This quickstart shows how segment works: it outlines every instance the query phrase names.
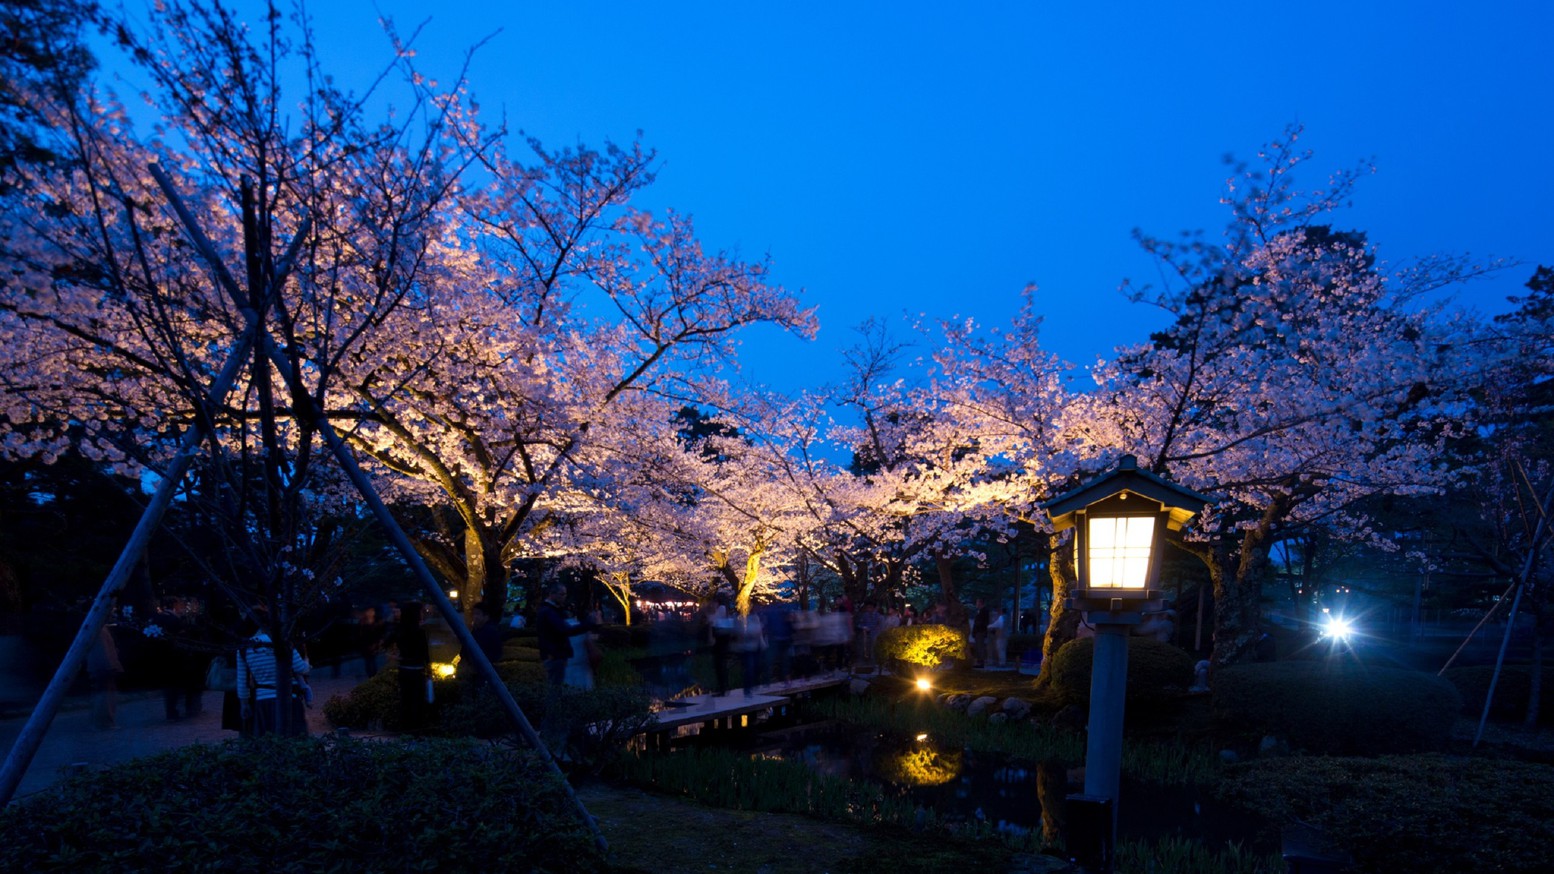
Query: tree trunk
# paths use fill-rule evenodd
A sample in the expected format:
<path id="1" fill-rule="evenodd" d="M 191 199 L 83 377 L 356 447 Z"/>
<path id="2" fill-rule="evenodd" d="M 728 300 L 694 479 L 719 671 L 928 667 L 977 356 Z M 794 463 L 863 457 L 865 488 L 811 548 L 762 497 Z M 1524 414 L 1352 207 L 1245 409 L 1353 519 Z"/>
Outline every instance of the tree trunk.
<path id="1" fill-rule="evenodd" d="M 1530 731 L 1536 728 L 1541 707 L 1543 667 L 1545 660 L 1544 644 L 1552 623 L 1548 615 L 1549 611 L 1542 609 L 1540 604 L 1534 627 L 1534 634 L 1532 656 L 1530 668 L 1528 703 L 1523 725 Z"/>
<path id="2" fill-rule="evenodd" d="M 952 558 L 942 555 L 936 555 L 935 560 L 941 587 L 941 598 L 946 607 L 948 620 L 951 625 L 959 627 L 966 625 L 966 610 L 959 600 L 957 586 L 954 578 Z"/>
<path id="3" fill-rule="evenodd" d="M 810 610 L 809 598 L 810 566 L 808 552 L 801 552 L 798 557 L 797 570 L 796 601 L 800 610 Z"/>
<path id="4" fill-rule="evenodd" d="M 1215 603 L 1213 648 L 1211 657 L 1212 671 L 1239 661 L 1254 648 L 1261 633 L 1260 620 L 1260 599 L 1265 570 L 1267 566 L 1266 553 L 1260 549 L 1252 530 L 1243 538 L 1240 561 L 1236 563 L 1233 571 L 1228 568 L 1232 560 L 1229 555 L 1218 551 L 1209 568 L 1214 587 Z"/>
<path id="5" fill-rule="evenodd" d="M 865 574 L 859 572 L 859 568 L 844 555 L 839 553 L 837 567 L 844 595 L 853 603 L 855 610 L 862 605 L 867 589 L 867 579 Z"/>
<path id="6" fill-rule="evenodd" d="M 1065 537 L 1054 535 L 1048 541 L 1059 541 L 1050 551 L 1050 558 L 1048 563 L 1053 592 L 1052 602 L 1049 611 L 1049 624 L 1043 639 L 1042 656 L 1038 684 L 1049 682 L 1053 654 L 1065 643 L 1074 639 L 1081 616 L 1079 612 L 1068 608 L 1068 600 L 1077 581 L 1074 574 L 1074 559 L 1075 539 L 1072 535 Z"/>
<path id="7" fill-rule="evenodd" d="M 743 582 L 736 582 L 736 610 L 741 617 L 747 617 L 751 611 L 753 594 L 762 572 L 761 563 L 764 553 L 764 549 L 752 549 L 747 557 Z"/>
<path id="8" fill-rule="evenodd" d="M 1257 525 L 1245 530 L 1233 554 L 1227 546 L 1217 546 L 1205 557 L 1215 589 L 1215 631 L 1211 661 L 1211 672 L 1235 663 L 1254 648 L 1261 634 L 1260 615 L 1261 590 L 1267 576 L 1269 536 L 1276 521 L 1284 518 L 1292 498 L 1283 493 L 1270 501 Z"/>
<path id="9" fill-rule="evenodd" d="M 886 563 L 885 591 L 884 593 L 886 602 L 893 603 L 904 600 L 903 574 L 905 567 L 904 562 L 892 560 Z"/>
<path id="10" fill-rule="evenodd" d="M 500 606 L 506 603 L 507 570 L 501 558 L 500 546 L 491 542 L 487 533 L 466 527 L 464 534 L 465 577 L 455 602 L 467 624 L 472 623 L 474 604 L 485 602 Z"/>
<path id="11" fill-rule="evenodd" d="M 614 572 L 599 578 L 605 587 L 622 607 L 624 612 L 624 624 L 629 628 L 631 624 L 632 611 L 631 606 L 632 589 L 629 574 L 622 572 Z"/>

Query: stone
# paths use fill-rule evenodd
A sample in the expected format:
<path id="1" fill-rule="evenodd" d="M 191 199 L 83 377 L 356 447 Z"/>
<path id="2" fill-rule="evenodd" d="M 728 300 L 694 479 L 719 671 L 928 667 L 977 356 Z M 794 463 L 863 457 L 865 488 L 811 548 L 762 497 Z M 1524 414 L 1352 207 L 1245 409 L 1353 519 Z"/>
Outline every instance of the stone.
<path id="1" fill-rule="evenodd" d="M 971 697 L 963 693 L 959 693 L 949 696 L 945 703 L 947 707 L 953 710 L 964 712 L 971 701 Z"/>
<path id="2" fill-rule="evenodd" d="M 1001 711 L 988 714 L 988 721 L 991 723 L 1003 723 L 1009 719 L 1009 715 Z"/>
<path id="3" fill-rule="evenodd" d="M 857 696 L 861 696 L 867 693 L 870 687 L 870 683 L 867 679 L 855 678 L 849 683 L 849 689 L 852 695 Z"/>
<path id="4" fill-rule="evenodd" d="M 1236 764 L 1239 760 L 1239 756 L 1234 750 L 1228 749 L 1222 749 L 1219 753 L 1219 757 L 1224 764 Z"/>
<path id="5" fill-rule="evenodd" d="M 1030 702 L 1018 697 L 1009 697 L 1002 703 L 1002 711 L 1007 714 L 1010 718 L 1018 720 L 1024 719 L 1030 716 L 1033 706 Z"/>
<path id="6" fill-rule="evenodd" d="M 1076 704 L 1069 704 L 1053 715 L 1052 724 L 1056 727 L 1077 730 L 1084 730 L 1088 724 L 1088 713 L 1086 709 Z"/>
<path id="7" fill-rule="evenodd" d="M 1198 693 L 1209 692 L 1209 676 L 1211 665 L 1210 661 L 1206 660 L 1201 660 L 1195 664 L 1193 685 L 1190 687 L 1189 692 Z"/>
<path id="8" fill-rule="evenodd" d="M 967 716 L 977 716 L 982 715 L 992 708 L 997 705 L 998 701 L 995 697 L 989 696 L 982 696 L 970 702 L 966 709 Z"/>
<path id="9" fill-rule="evenodd" d="M 1288 744 L 1282 739 L 1272 735 L 1266 735 L 1261 739 L 1258 750 L 1259 754 L 1264 756 L 1281 755 L 1287 754 L 1289 750 Z"/>

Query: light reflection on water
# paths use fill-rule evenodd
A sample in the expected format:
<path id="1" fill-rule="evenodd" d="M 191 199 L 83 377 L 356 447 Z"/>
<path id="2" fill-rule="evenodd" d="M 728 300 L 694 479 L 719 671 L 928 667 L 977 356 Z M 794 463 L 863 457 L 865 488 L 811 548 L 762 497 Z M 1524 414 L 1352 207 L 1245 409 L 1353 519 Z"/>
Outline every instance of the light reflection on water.
<path id="1" fill-rule="evenodd" d="M 1023 835 L 1038 831 L 1048 842 L 1056 842 L 1065 831 L 1064 798 L 1082 789 L 1082 771 L 1056 760 L 1034 763 L 938 745 L 931 736 L 895 736 L 831 725 L 773 733 L 758 751 L 762 755 L 805 763 L 816 772 L 846 779 L 873 782 L 894 790 L 942 822 L 984 824 L 1002 832 Z M 1193 788 L 1153 786 L 1124 779 L 1119 808 L 1119 836 L 1124 839 L 1178 836 L 1216 843 L 1237 841 L 1245 845 L 1270 846 L 1260 819 L 1217 805 Z"/>

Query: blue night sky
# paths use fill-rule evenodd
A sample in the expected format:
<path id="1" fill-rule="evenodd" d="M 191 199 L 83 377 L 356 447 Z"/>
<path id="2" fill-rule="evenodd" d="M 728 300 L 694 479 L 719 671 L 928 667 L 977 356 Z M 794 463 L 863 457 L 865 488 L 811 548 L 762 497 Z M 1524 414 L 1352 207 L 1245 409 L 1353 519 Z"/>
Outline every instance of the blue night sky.
<path id="1" fill-rule="evenodd" d="M 1386 263 L 1443 251 L 1505 257 L 1523 263 L 1464 289 L 1461 301 L 1485 312 L 1502 311 L 1539 263 L 1554 264 L 1554 52 L 1554 4 L 1541 0 L 1253 3 L 857 3 L 425 2 L 421 0 L 313 0 L 324 66 L 345 83 L 364 82 L 390 55 L 376 16 L 391 16 L 403 34 L 426 22 L 415 46 L 424 73 L 452 80 L 466 48 L 491 35 L 472 63 L 469 79 L 484 110 L 550 144 L 629 142 L 640 128 L 662 167 L 646 205 L 690 212 L 708 244 L 773 257 L 779 280 L 819 307 L 821 338 L 810 345 L 765 331 L 746 335 L 748 377 L 790 390 L 834 379 L 853 326 L 870 316 L 970 317 L 996 325 L 1011 317 L 1027 282 L 1039 285 L 1045 347 L 1082 366 L 1165 323 L 1160 314 L 1117 293 L 1120 281 L 1153 282 L 1158 273 L 1130 237 L 1134 228 L 1161 235 L 1199 228 L 1218 239 L 1226 153 L 1249 159 L 1293 121 L 1306 126 L 1302 143 L 1316 153 L 1301 184 L 1316 188 L 1331 171 L 1372 159 L 1378 169 L 1335 225 L 1366 231 Z"/>

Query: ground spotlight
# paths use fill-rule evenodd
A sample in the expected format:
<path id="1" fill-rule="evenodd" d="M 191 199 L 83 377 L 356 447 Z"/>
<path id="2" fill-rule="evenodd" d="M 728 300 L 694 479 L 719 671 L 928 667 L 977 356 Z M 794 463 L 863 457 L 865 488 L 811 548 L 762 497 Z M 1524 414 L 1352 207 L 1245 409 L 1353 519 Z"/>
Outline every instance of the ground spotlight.
<path id="1" fill-rule="evenodd" d="M 1336 642 L 1347 642 L 1354 633 L 1353 625 L 1343 617 L 1335 616 L 1330 616 L 1325 620 L 1324 635 Z"/>

